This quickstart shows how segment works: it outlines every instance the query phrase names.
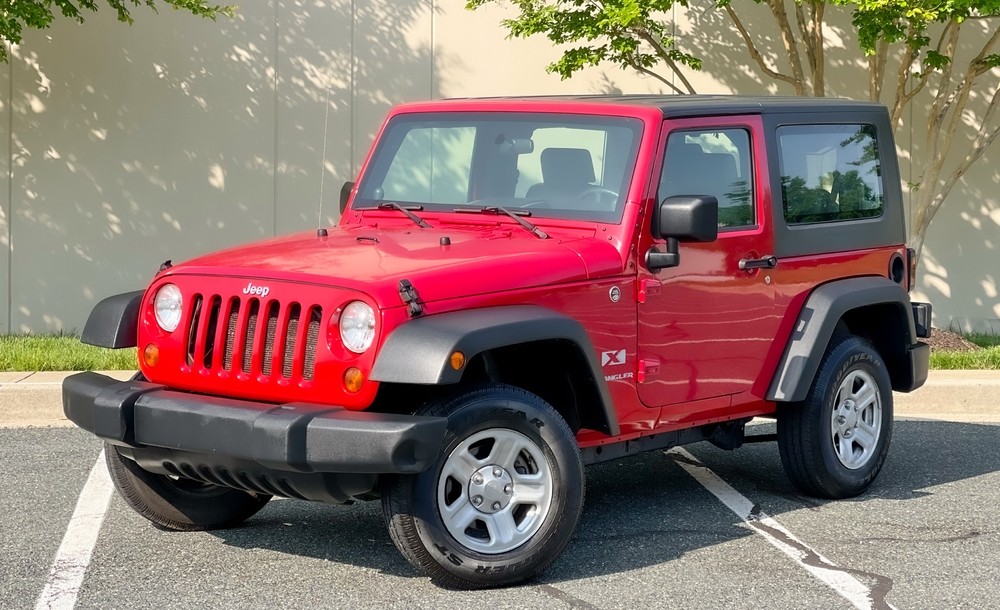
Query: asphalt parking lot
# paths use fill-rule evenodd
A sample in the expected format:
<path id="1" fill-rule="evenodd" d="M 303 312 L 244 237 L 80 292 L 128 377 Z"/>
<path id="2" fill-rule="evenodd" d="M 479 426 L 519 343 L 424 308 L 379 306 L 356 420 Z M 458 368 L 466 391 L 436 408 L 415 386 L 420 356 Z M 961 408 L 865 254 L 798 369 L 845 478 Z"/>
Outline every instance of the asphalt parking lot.
<path id="1" fill-rule="evenodd" d="M 384 529 L 378 503 L 331 506 L 276 499 L 241 528 L 209 533 L 165 533 L 154 528 L 112 495 L 87 562 L 58 562 L 69 542 L 70 521 L 102 446 L 92 437 L 38 412 L 32 405 L 58 403 L 58 385 L 43 380 L 32 388 L 0 384 L 0 608 L 63 607 L 94 608 L 274 608 L 630 608 L 987 608 L 1000 607 L 992 587 L 1000 578 L 1000 528 L 996 525 L 1000 510 L 1000 408 L 988 409 L 1000 387 L 1000 377 L 963 398 L 950 381 L 928 385 L 927 394 L 942 403 L 939 408 L 900 400 L 889 459 L 871 491 L 854 501 L 824 502 L 800 496 L 785 478 L 775 443 L 752 444 L 730 453 L 705 444 L 693 445 L 686 452 L 657 452 L 590 468 L 587 472 L 587 500 L 584 515 L 571 545 L 540 582 L 498 591 L 460 592 L 441 590 L 419 575 L 397 553 Z M 76 575 L 80 578 L 72 597 L 51 598 L 42 593 L 64 585 Z"/>

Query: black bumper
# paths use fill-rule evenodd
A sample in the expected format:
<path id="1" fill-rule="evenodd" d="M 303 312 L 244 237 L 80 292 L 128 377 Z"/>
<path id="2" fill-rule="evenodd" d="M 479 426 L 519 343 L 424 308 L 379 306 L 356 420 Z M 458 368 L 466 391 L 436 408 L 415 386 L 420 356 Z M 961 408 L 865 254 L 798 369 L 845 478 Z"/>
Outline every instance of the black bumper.
<path id="1" fill-rule="evenodd" d="M 916 341 L 907 348 L 900 363 L 895 369 L 893 377 L 893 390 L 900 392 L 911 392 L 924 385 L 928 376 L 930 349 L 929 345 L 920 341 Z M 916 338 L 930 338 L 931 328 L 932 307 L 930 303 L 912 302 L 911 309 L 914 326 L 913 330 Z"/>
<path id="2" fill-rule="evenodd" d="M 255 463 L 270 470 L 303 473 L 417 473 L 426 469 L 437 457 L 447 425 L 447 418 L 348 411 L 343 408 L 311 404 L 276 405 L 228 399 L 168 390 L 163 386 L 142 381 L 121 382 L 99 374 L 87 372 L 70 376 L 63 382 L 63 402 L 65 415 L 77 425 L 105 440 L 141 454 L 143 448 L 157 448 L 211 457 L 211 461 Z"/>

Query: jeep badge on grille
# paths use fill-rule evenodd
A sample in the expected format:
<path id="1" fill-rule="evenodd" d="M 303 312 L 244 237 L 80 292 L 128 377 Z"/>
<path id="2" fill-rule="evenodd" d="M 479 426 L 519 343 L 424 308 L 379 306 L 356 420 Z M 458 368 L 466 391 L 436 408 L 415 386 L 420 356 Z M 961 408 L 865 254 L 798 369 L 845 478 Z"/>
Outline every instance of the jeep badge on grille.
<path id="1" fill-rule="evenodd" d="M 254 286 L 251 281 L 247 286 L 242 292 L 246 295 L 251 295 L 266 296 L 270 293 L 270 288 L 265 286 Z"/>

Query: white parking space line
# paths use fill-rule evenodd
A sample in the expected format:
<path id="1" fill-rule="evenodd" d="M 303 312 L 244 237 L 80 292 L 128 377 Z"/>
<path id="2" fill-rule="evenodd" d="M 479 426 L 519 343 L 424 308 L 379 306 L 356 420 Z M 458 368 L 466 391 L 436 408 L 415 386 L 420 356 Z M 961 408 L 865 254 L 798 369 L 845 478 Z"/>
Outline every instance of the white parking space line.
<path id="1" fill-rule="evenodd" d="M 728 484 L 684 448 L 674 448 L 665 453 L 742 520 L 744 524 L 794 561 L 801 567 L 849 601 L 854 607 L 862 610 L 895 608 L 884 600 L 888 590 L 881 576 L 839 567 L 810 547 L 772 518 L 760 511 L 759 507 Z M 859 574 L 873 578 L 877 583 L 873 586 L 867 586 L 852 574 Z"/>
<path id="2" fill-rule="evenodd" d="M 49 573 L 48 580 L 36 603 L 36 610 L 70 610 L 74 608 L 114 488 L 106 466 L 102 450 L 87 479 Z"/>

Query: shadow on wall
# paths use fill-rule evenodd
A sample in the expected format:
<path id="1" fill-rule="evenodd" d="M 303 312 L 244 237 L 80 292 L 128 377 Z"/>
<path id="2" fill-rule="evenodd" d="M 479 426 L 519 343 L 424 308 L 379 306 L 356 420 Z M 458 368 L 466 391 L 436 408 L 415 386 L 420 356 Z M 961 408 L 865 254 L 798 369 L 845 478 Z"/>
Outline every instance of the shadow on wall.
<path id="1" fill-rule="evenodd" d="M 1000 257 L 1000 203 L 997 192 L 982 187 L 1000 184 L 1000 151 L 994 149 L 987 152 L 954 189 L 928 230 L 929 246 L 925 246 L 921 264 L 920 283 L 922 290 L 932 303 L 949 303 L 945 312 L 935 312 L 937 326 L 964 333 L 1000 334 L 1000 279 L 997 262 Z M 943 315 L 949 311 L 960 312 L 955 315 Z"/>
<path id="2" fill-rule="evenodd" d="M 254 239 L 315 226 L 319 218 L 320 182 L 324 170 L 324 223 L 335 219 L 340 184 L 352 177 L 387 106 L 402 99 L 433 97 L 430 4 L 420 1 L 355 3 L 340 0 L 331 2 L 257 3 L 241 7 L 235 19 L 208 22 L 174 11 L 140 14 L 132 28 L 118 23 L 108 11 L 96 14 L 82 27 L 62 19 L 45 32 L 31 32 L 12 58 L 12 291 L 11 331 L 80 330 L 93 303 L 107 295 L 144 286 L 164 259 L 176 260 Z M 330 89 L 325 169 L 321 163 L 326 89 Z"/>

